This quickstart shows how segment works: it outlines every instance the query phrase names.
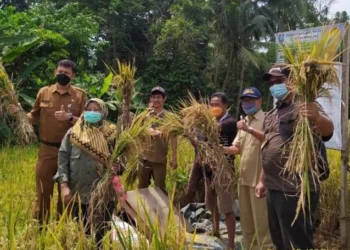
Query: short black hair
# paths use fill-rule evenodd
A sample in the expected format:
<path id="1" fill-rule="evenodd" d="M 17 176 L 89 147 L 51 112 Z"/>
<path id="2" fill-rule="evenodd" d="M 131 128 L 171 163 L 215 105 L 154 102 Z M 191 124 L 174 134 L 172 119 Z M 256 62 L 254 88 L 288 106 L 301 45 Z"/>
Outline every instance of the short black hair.
<path id="1" fill-rule="evenodd" d="M 73 62 L 73 61 L 66 59 L 62 60 L 61 60 L 57 63 L 56 68 L 56 70 L 59 66 L 67 68 L 71 68 L 74 74 L 75 72 L 76 74 L 76 63 Z"/>
<path id="2" fill-rule="evenodd" d="M 151 94 L 151 96 L 157 95 L 161 95 L 163 98 L 164 100 L 166 96 L 163 92 L 159 91 L 153 91 Z"/>
<path id="3" fill-rule="evenodd" d="M 213 94 L 212 93 L 211 99 L 215 97 L 220 98 L 223 104 L 228 104 L 228 98 L 226 94 L 222 92 L 217 92 Z"/>

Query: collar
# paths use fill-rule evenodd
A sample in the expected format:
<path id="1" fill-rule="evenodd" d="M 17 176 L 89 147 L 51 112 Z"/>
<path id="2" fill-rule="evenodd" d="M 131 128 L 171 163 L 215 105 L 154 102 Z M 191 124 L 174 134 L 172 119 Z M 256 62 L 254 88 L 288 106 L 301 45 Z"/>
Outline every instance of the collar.
<path id="1" fill-rule="evenodd" d="M 165 112 L 165 111 L 164 107 L 159 113 L 155 113 L 157 112 L 154 110 L 150 112 L 151 115 L 159 117 L 160 116 Z"/>
<path id="2" fill-rule="evenodd" d="M 219 124 L 223 122 L 228 116 L 229 115 L 227 111 L 222 118 L 218 121 Z"/>
<path id="3" fill-rule="evenodd" d="M 293 101 L 293 97 L 289 94 L 282 100 L 276 102 L 276 104 L 275 102 L 276 106 L 277 109 L 285 106 L 289 106 Z"/>
<path id="4" fill-rule="evenodd" d="M 247 116 L 249 121 L 253 119 L 251 118 L 258 120 L 264 119 L 264 113 L 261 108 L 257 113 L 252 116 Z"/>
<path id="5" fill-rule="evenodd" d="M 67 93 L 72 96 L 74 91 L 72 86 L 70 83 L 70 85 L 66 93 Z M 58 92 L 58 90 L 57 83 L 53 85 L 52 86 L 51 93 Z"/>

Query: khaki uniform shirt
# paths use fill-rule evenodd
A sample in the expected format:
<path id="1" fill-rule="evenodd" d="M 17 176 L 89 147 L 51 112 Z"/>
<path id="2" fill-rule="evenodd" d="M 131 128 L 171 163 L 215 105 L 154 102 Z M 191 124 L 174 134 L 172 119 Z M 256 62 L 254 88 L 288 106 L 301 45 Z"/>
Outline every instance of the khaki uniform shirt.
<path id="1" fill-rule="evenodd" d="M 66 112 L 71 112 L 73 116 L 78 117 L 83 113 L 85 105 L 86 96 L 84 91 L 74 86 L 70 86 L 66 93 L 60 94 L 57 90 L 57 85 L 55 84 L 50 86 L 44 87 L 39 90 L 36 100 L 32 109 L 30 113 L 33 118 L 33 122 L 36 123 L 40 122 L 40 129 L 39 134 L 42 141 L 53 143 L 60 143 L 68 130 L 68 129 L 72 127 L 72 123 L 63 121 L 57 121 L 54 115 L 56 111 L 61 111 L 61 105 L 65 105 L 64 106 Z"/>
<path id="2" fill-rule="evenodd" d="M 261 148 L 262 143 L 255 137 L 249 133 L 240 129 L 233 143 L 232 144 L 240 147 L 240 185 L 255 187 L 258 183 L 262 167 Z M 249 126 L 258 131 L 263 131 L 263 125 L 265 116 L 264 111 L 260 110 L 253 116 L 247 116 Z"/>
<path id="3" fill-rule="evenodd" d="M 159 136 L 152 136 L 151 139 L 150 144 L 144 145 L 144 149 L 142 155 L 142 159 L 146 160 L 150 162 L 158 163 L 162 163 L 166 164 L 167 162 L 168 146 L 168 142 L 165 137 Z M 150 113 L 150 116 L 156 116 L 160 119 L 164 117 L 165 113 L 169 111 L 164 110 L 159 114 L 154 113 Z M 152 126 L 153 129 L 157 129 L 156 125 Z"/>

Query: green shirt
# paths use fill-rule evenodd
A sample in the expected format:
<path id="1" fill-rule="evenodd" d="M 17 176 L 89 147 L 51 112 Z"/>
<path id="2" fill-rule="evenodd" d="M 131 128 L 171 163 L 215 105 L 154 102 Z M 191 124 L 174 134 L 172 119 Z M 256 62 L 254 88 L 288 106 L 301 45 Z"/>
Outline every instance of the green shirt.
<path id="1" fill-rule="evenodd" d="M 80 195 L 81 203 L 86 204 L 89 202 L 91 193 L 93 189 L 95 183 L 99 181 L 100 178 L 97 172 L 97 165 L 93 158 L 84 151 L 75 145 L 71 143 L 70 138 L 71 128 L 66 134 L 62 142 L 58 155 L 58 169 L 54 179 L 60 183 L 67 182 L 71 192 L 72 196 L 76 195 Z"/>

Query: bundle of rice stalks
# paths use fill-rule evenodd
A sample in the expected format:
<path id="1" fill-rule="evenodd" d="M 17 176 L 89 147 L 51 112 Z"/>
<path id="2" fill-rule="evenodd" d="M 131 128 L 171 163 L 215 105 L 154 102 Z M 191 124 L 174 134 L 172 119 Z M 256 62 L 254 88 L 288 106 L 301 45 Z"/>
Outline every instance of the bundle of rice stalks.
<path id="1" fill-rule="evenodd" d="M 117 62 L 118 68 L 118 74 L 113 71 L 114 75 L 111 84 L 121 90 L 123 102 L 122 107 L 121 129 L 129 127 L 132 120 L 130 114 L 130 110 L 132 98 L 135 92 L 135 86 L 136 82 L 135 78 L 136 68 L 134 63 L 121 63 L 118 58 Z"/>
<path id="2" fill-rule="evenodd" d="M 20 144 L 26 145 L 31 143 L 36 140 L 36 136 L 33 127 L 30 123 L 24 111 L 20 110 L 15 116 L 16 122 L 10 125 L 14 128 L 14 132 L 18 139 Z M 2 63 L 0 61 L 0 110 L 6 110 L 7 106 L 11 104 L 18 105 L 18 100 L 13 83 L 10 80 L 4 68 Z"/>
<path id="3" fill-rule="evenodd" d="M 113 168 L 113 163 L 116 163 L 122 166 L 128 166 L 124 174 L 125 175 L 126 185 L 132 185 L 137 176 L 138 157 L 140 154 L 143 143 L 144 143 L 150 140 L 148 129 L 153 119 L 146 119 L 147 112 L 144 112 L 134 118 L 130 126 L 121 133 L 116 140 L 113 154 L 104 174 L 94 188 L 94 190 L 91 195 L 91 207 L 94 210 L 90 212 L 92 222 L 96 222 L 103 218 L 98 218 L 102 213 L 104 207 L 112 198 L 116 196 L 115 190 L 112 187 L 113 176 L 116 174 Z M 123 194 L 117 194 L 118 199 Z M 135 164 L 127 164 L 129 162 L 133 162 Z"/>
<path id="4" fill-rule="evenodd" d="M 218 127 L 218 123 L 217 125 L 216 119 L 213 115 L 208 104 L 206 103 L 199 103 L 192 94 L 189 94 L 189 101 L 182 101 L 181 104 L 182 107 L 180 113 L 183 118 L 183 122 L 185 127 L 185 131 L 188 132 L 191 130 L 200 133 L 204 134 L 210 144 L 214 146 L 219 146 Z"/>
<path id="5" fill-rule="evenodd" d="M 159 130 L 162 131 L 162 136 L 169 138 L 180 136 L 182 136 L 186 134 L 185 129 L 181 116 L 175 112 L 166 112 L 163 119 L 160 123 L 160 125 Z"/>
<path id="6" fill-rule="evenodd" d="M 136 180 L 137 176 L 137 169 L 139 165 L 139 156 L 141 153 L 144 145 L 150 145 L 150 135 L 148 130 L 151 126 L 155 119 L 148 117 L 148 112 L 146 111 L 140 114 L 134 118 L 129 128 L 121 132 L 117 140 L 116 145 L 114 151 L 114 157 L 119 159 L 127 166 L 126 170 L 124 174 L 126 186 L 132 186 Z"/>
<path id="7" fill-rule="evenodd" d="M 214 173 L 215 171 L 215 178 L 221 178 L 222 175 L 231 176 L 232 171 L 220 145 L 220 142 L 218 132 L 218 124 L 207 103 L 199 103 L 193 95 L 189 94 L 189 101 L 182 100 L 178 114 L 167 114 L 161 124 L 160 130 L 162 131 L 162 135 L 170 138 L 174 136 L 183 136 L 191 141 L 191 142 L 196 144 L 198 154 L 196 160 L 203 166 L 211 168 Z"/>
<path id="8" fill-rule="evenodd" d="M 336 29 L 324 29 L 319 40 L 310 43 L 309 48 L 305 48 L 301 42 L 296 44 L 296 49 L 291 47 L 284 47 L 283 49 L 289 64 L 290 71 L 289 84 L 293 93 L 295 103 L 303 103 L 314 102 L 318 96 L 322 96 L 329 97 L 328 89 L 333 86 L 339 85 L 339 81 L 336 68 L 334 66 L 338 63 L 334 62 L 341 53 L 339 52 L 342 41 L 342 36 L 340 30 Z M 300 180 L 300 197 L 298 203 L 295 220 L 298 216 L 301 210 L 305 213 L 306 207 L 310 208 L 310 179 L 316 187 L 319 181 L 319 174 L 317 165 L 321 156 L 317 149 L 317 144 L 321 139 L 311 122 L 306 118 L 299 114 L 292 141 L 290 145 L 290 154 L 284 170 L 295 178 Z M 306 198 L 308 202 L 308 206 L 306 205 Z"/>

